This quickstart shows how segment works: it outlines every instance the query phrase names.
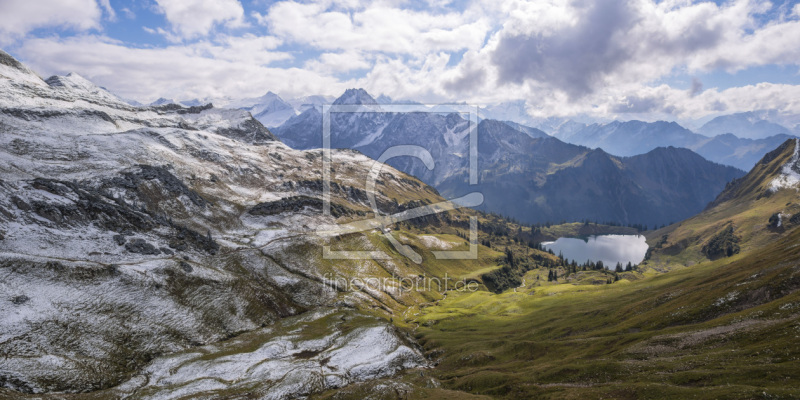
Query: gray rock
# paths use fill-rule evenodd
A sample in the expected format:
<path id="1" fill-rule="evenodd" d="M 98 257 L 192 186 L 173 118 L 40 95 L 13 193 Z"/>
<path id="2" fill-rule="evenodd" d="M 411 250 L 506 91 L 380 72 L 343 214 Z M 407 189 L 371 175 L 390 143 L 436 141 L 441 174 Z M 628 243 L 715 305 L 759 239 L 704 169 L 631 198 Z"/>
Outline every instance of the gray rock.
<path id="1" fill-rule="evenodd" d="M 161 254 L 161 251 L 151 244 L 142 239 L 133 239 L 127 243 L 125 245 L 126 250 L 130 252 L 135 253 L 147 255 L 156 255 Z"/>

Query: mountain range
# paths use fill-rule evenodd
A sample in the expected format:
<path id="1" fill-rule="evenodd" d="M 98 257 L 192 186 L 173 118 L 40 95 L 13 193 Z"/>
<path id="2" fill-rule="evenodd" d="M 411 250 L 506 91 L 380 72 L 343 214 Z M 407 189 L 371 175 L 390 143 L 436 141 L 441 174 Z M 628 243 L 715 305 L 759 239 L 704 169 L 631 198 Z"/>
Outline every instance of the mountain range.
<path id="1" fill-rule="evenodd" d="M 776 135 L 800 135 L 800 121 L 795 117 L 789 117 L 781 115 L 773 110 L 760 110 L 720 116 L 709 121 L 698 129 L 698 133 L 711 137 L 731 133 L 741 138 L 750 139 L 764 139 Z"/>
<path id="2" fill-rule="evenodd" d="M 518 101 L 480 107 L 479 120 L 492 119 L 504 121 L 515 129 L 536 137 L 551 135 L 565 142 L 603 150 L 616 156 L 628 157 L 646 153 L 658 147 L 678 147 L 687 148 L 714 162 L 746 170 L 750 169 L 768 150 L 774 148 L 787 139 L 800 135 L 800 119 L 780 115 L 773 111 L 758 111 L 720 116 L 708 121 L 694 132 L 674 122 L 613 121 L 602 123 L 585 123 L 561 117 L 533 118 L 526 114 L 524 102 Z M 218 103 L 228 108 L 236 108 L 251 112 L 255 119 L 279 133 L 283 141 L 292 147 L 306 149 L 322 146 L 314 132 L 321 132 L 321 120 L 321 105 L 330 104 L 343 99 L 317 95 L 286 99 L 269 91 L 263 96 L 238 100 L 222 99 Z M 360 92 L 374 104 L 421 104 L 413 101 L 396 101 L 386 96 L 380 96 L 376 99 L 362 89 L 350 89 L 352 93 Z M 196 99 L 177 102 L 170 99 L 160 98 L 149 105 L 179 104 L 186 106 L 198 106 L 209 102 Z M 430 110 L 447 112 L 446 104 Z M 130 100 L 126 102 L 138 107 L 142 104 Z"/>
<path id="3" fill-rule="evenodd" d="M 527 115 L 523 102 L 518 101 L 480 107 L 479 120 L 492 119 L 504 121 L 516 129 L 534 135 L 551 135 L 563 141 L 593 148 L 600 148 L 613 155 L 627 157 L 646 153 L 658 147 L 681 147 L 693 150 L 708 160 L 746 170 L 750 169 L 768 150 L 774 148 L 788 138 L 800 135 L 800 120 L 794 116 L 785 116 L 772 111 L 756 111 L 719 116 L 707 122 L 694 131 L 689 130 L 674 122 L 615 121 L 599 123 L 586 123 L 560 117 L 534 118 Z M 313 147 L 308 141 L 314 138 L 299 138 L 307 132 L 287 133 L 301 124 L 297 119 L 282 127 L 288 120 L 316 107 L 319 113 L 323 104 L 332 104 L 337 98 L 314 96 L 285 100 L 270 91 L 266 95 L 256 98 L 222 102 L 226 107 L 243 109 L 251 112 L 257 120 L 270 127 L 287 132 L 284 136 L 294 147 L 303 148 Z M 362 89 L 358 89 L 376 104 L 421 104 L 413 101 L 398 102 L 384 95 L 375 99 Z M 322 119 L 312 112 L 299 119 Z M 187 106 L 199 105 L 197 100 L 179 102 Z M 157 105 L 161 102 L 175 102 L 167 99 L 160 99 L 150 105 Z M 447 111 L 446 106 L 440 106 L 431 111 Z"/>
<path id="4" fill-rule="evenodd" d="M 749 170 L 765 153 L 792 137 L 789 130 L 785 128 L 771 130 L 769 135 L 764 134 L 757 138 L 742 138 L 727 131 L 701 128 L 700 132 L 714 132 L 713 136 L 706 136 L 691 131 L 674 122 L 659 121 L 651 123 L 633 120 L 624 122 L 616 121 L 600 124 L 562 124 L 550 134 L 569 143 L 578 144 L 594 148 L 601 148 L 613 154 L 623 156 L 632 156 L 645 153 L 659 146 L 670 146 L 686 148 L 696 152 L 708 160 L 745 170 Z M 703 126 L 717 126 L 738 125 L 734 121 L 725 125 L 720 121 L 728 121 L 740 119 L 737 115 L 716 118 Z M 746 126 L 742 126 L 737 132 L 754 132 Z M 761 120 L 763 125 L 774 126 L 778 125 Z"/>
<path id="5" fill-rule="evenodd" d="M 376 160 L 390 147 L 404 145 L 420 146 L 429 152 L 436 164 L 435 169 L 429 169 L 418 159 L 407 157 L 388 160 L 389 164 L 434 186 L 446 197 L 459 197 L 473 190 L 482 192 L 486 201 L 480 210 L 500 213 L 527 223 L 584 220 L 612 221 L 623 224 L 663 224 L 683 219 L 702 210 L 730 180 L 743 175 L 743 171 L 709 162 L 691 151 L 672 147 L 663 147 L 629 158 L 613 156 L 605 152 L 563 142 L 537 129 L 510 122 L 483 120 L 477 125 L 479 186 L 468 185 L 469 122 L 459 114 L 443 112 L 418 112 L 400 113 L 378 112 L 381 106 L 364 89 L 349 89 L 332 104 L 368 106 L 372 111 L 331 114 L 331 147 L 355 149 Z M 300 149 L 321 148 L 322 113 L 312 107 L 273 130 L 274 134 L 288 145 Z"/>

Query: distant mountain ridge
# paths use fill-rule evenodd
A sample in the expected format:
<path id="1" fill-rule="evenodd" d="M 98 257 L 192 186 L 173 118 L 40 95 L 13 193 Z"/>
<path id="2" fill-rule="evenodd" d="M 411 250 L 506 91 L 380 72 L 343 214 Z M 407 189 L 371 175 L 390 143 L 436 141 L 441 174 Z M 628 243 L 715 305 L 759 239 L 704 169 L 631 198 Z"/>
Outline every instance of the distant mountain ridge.
<path id="1" fill-rule="evenodd" d="M 480 209 L 512 216 L 524 222 L 589 220 L 658 225 L 680 220 L 701 211 L 729 181 L 743 175 L 743 171 L 707 161 L 690 150 L 672 147 L 655 149 L 648 153 L 626 158 L 615 157 L 599 149 L 590 149 L 565 143 L 553 138 L 532 139 L 519 134 L 513 141 L 492 139 L 492 128 L 479 126 L 479 148 L 492 147 L 492 143 L 501 142 L 490 155 L 479 150 L 479 162 L 482 173 L 479 190 L 484 193 L 485 205 Z M 436 187 L 446 196 L 458 196 L 470 190 L 464 173 L 449 179 Z"/>
<path id="2" fill-rule="evenodd" d="M 420 112 L 400 113 L 376 112 L 333 113 L 331 117 L 331 147 L 356 149 L 375 160 L 389 147 L 401 145 L 416 145 L 428 150 L 437 166 L 431 171 L 418 158 L 402 157 L 390 160 L 389 164 L 434 186 L 447 197 L 455 198 L 475 190 L 483 192 L 485 200 L 481 210 L 501 213 L 527 223 L 564 220 L 572 221 L 585 219 L 626 223 L 663 224 L 688 217 L 702 210 L 730 180 L 743 175 L 743 171 L 710 162 L 689 150 L 670 147 L 660 148 L 629 158 L 613 156 L 603 151 L 566 143 L 537 129 L 510 122 L 483 120 L 477 125 L 479 186 L 468 186 L 469 123 L 456 113 L 448 113 L 444 107 L 441 112 Z M 313 107 L 272 130 L 275 135 L 290 146 L 300 149 L 319 148 L 322 144 L 322 113 Z M 349 89 L 333 104 L 359 104 L 381 111 L 380 105 L 364 89 Z M 647 126 L 639 121 L 616 124 L 623 127 L 634 126 L 645 137 Z M 698 136 L 673 123 L 663 123 L 663 129 Z"/>
<path id="3" fill-rule="evenodd" d="M 632 156 L 645 153 L 658 147 L 666 147 L 670 146 L 687 148 L 696 152 L 709 160 L 741 169 L 748 170 L 770 149 L 778 145 L 790 137 L 786 128 L 778 134 L 758 139 L 742 138 L 729 133 L 720 134 L 713 137 L 705 136 L 691 131 L 674 122 L 659 121 L 647 122 L 633 120 L 624 122 L 614 121 L 609 123 L 584 125 L 578 124 L 562 124 L 550 134 L 567 142 L 595 148 L 601 148 L 610 153 L 621 156 Z"/>
<path id="4" fill-rule="evenodd" d="M 535 138 L 550 135 L 569 143 L 600 149 L 615 155 L 625 157 L 646 153 L 658 147 L 681 147 L 693 150 L 708 160 L 746 170 L 750 169 L 768 150 L 778 145 L 788 138 L 800 135 L 800 116 L 783 116 L 773 111 L 756 111 L 719 116 L 707 122 L 695 131 L 689 130 L 675 122 L 660 121 L 648 122 L 635 120 L 586 123 L 563 117 L 532 117 L 528 115 L 524 101 L 512 101 L 479 107 L 478 120 L 489 119 L 504 121 L 515 129 L 526 133 Z M 315 107 L 319 112 L 324 104 L 378 105 L 387 104 L 423 104 L 409 100 L 396 101 L 384 94 L 375 98 L 362 88 L 351 88 L 338 98 L 315 95 L 291 99 L 285 99 L 271 91 L 259 97 L 231 101 L 223 98 L 219 105 L 248 111 L 261 123 L 276 131 L 285 131 L 284 139 L 297 148 L 317 148 L 315 136 L 295 130 L 304 123 L 298 122 L 321 117 L 311 110 L 306 116 L 299 116 Z M 149 105 L 180 104 L 187 106 L 197 106 L 210 102 L 195 99 L 176 102 L 171 99 L 160 98 Z M 455 111 L 444 104 L 430 109 L 434 111 Z M 136 107 L 142 105 L 132 100 L 125 100 Z"/>
<path id="5" fill-rule="evenodd" d="M 796 135 L 800 133 L 797 129 L 791 129 L 776 121 L 783 119 L 774 111 L 751 111 L 721 116 L 715 118 L 706 123 L 698 129 L 698 132 L 707 136 L 714 136 L 731 133 L 740 138 L 749 139 L 763 139 L 771 136 L 780 135 Z"/>
<path id="6" fill-rule="evenodd" d="M 575 132 L 565 133 L 559 131 L 553 134 L 560 139 L 571 143 L 578 144 L 594 148 L 601 148 L 613 154 L 621 156 L 631 156 L 645 153 L 655 148 L 668 146 L 683 147 L 689 147 L 689 145 L 705 138 L 686 129 L 674 122 L 659 121 L 651 123 L 633 120 L 624 122 L 616 121 L 605 124 L 592 124 Z"/>

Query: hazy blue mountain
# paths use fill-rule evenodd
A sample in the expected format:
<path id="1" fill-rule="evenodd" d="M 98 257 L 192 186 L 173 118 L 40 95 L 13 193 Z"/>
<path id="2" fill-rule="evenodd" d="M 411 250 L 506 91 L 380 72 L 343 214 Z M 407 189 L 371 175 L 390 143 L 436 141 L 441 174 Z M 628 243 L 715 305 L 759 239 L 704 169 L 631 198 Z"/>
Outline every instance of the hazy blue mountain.
<path id="1" fill-rule="evenodd" d="M 521 132 L 513 135 L 490 126 L 491 121 L 483 121 L 479 127 L 479 161 L 481 177 L 478 189 L 484 194 L 485 203 L 480 209 L 512 216 L 524 222 L 569 221 L 584 219 L 628 223 L 663 224 L 683 219 L 700 212 L 725 186 L 727 182 L 743 175 L 744 171 L 708 161 L 690 150 L 671 147 L 655 149 L 645 154 L 627 158 L 615 157 L 602 150 L 567 144 L 555 138 L 531 138 Z M 452 176 L 436 186 L 444 196 L 458 196 L 477 189 L 467 184 L 467 176 L 462 173 Z"/>
<path id="2" fill-rule="evenodd" d="M 556 137 L 570 143 L 577 144 L 593 148 L 601 148 L 610 153 L 621 156 L 631 156 L 645 153 L 658 147 L 674 146 L 679 147 L 688 147 L 707 138 L 691 131 L 674 122 L 659 121 L 651 123 L 635 120 L 623 122 L 615 121 L 604 124 L 592 124 L 575 131 L 557 131 L 552 134 Z"/>
<path id="3" fill-rule="evenodd" d="M 709 136 L 714 136 L 731 133 L 740 138 L 757 139 L 761 139 L 776 135 L 789 135 L 793 133 L 790 129 L 775 121 L 781 118 L 773 111 L 753 111 L 749 112 L 738 113 L 716 117 L 699 128 L 697 132 Z"/>
<path id="4" fill-rule="evenodd" d="M 740 138 L 731 133 L 727 133 L 713 137 L 707 140 L 691 146 L 691 149 L 707 159 L 720 163 L 733 166 L 745 170 L 749 170 L 768 152 L 777 147 L 794 136 L 782 134 L 767 137 L 760 139 L 754 139 Z"/>
<path id="5" fill-rule="evenodd" d="M 670 146 L 687 148 L 696 152 L 708 160 L 745 170 L 749 170 L 769 150 L 784 142 L 789 136 L 785 133 L 758 139 L 741 138 L 729 133 L 710 137 L 695 133 L 674 122 L 659 121 L 651 123 L 633 120 L 625 122 L 615 121 L 604 124 L 583 125 L 579 123 L 563 123 L 552 135 L 569 143 L 582 145 L 593 148 L 600 148 L 612 154 L 622 156 L 631 156 L 648 152 L 656 148 Z"/>
<path id="6" fill-rule="evenodd" d="M 288 119 L 285 123 L 278 127 L 271 130 L 282 142 L 295 149 L 301 149 L 322 148 L 322 114 L 320 110 L 315 107 L 310 107 L 303 112 Z"/>
<path id="7" fill-rule="evenodd" d="M 154 101 L 149 104 L 151 106 L 157 106 L 169 104 L 177 104 L 173 99 L 169 99 L 161 97 Z"/>

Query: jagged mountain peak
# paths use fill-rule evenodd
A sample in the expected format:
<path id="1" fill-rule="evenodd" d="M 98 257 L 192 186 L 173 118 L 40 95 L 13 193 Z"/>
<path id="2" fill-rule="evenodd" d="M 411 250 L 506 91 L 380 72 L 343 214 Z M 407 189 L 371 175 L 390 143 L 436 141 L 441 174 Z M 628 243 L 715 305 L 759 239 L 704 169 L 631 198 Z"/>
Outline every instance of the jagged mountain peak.
<path id="1" fill-rule="evenodd" d="M 352 88 L 346 90 L 344 94 L 338 98 L 332 103 L 335 105 L 374 105 L 378 104 L 376 100 L 365 90 L 362 88 Z"/>
<path id="2" fill-rule="evenodd" d="M 21 63 L 12 56 L 4 51 L 0 49 L 0 65 L 4 65 L 10 67 L 20 70 L 26 70 L 27 68 Z"/>
<path id="3" fill-rule="evenodd" d="M 150 103 L 149 105 L 152 106 L 156 106 L 168 104 L 177 104 L 174 99 L 169 99 L 162 97 L 161 97 L 156 100 Z"/>
<path id="4" fill-rule="evenodd" d="M 279 95 L 271 91 L 268 91 L 268 92 L 261 96 L 253 100 L 255 100 L 259 102 L 265 102 L 276 101 L 285 102 Z"/>
<path id="5" fill-rule="evenodd" d="M 70 103 L 72 108 L 75 102 L 89 102 L 97 104 L 103 104 L 115 108 L 127 108 L 131 106 L 112 93 L 74 72 L 63 76 L 55 75 L 44 80 L 32 70 L 5 52 L 0 57 L 0 78 L 0 85 L 5 95 L 0 101 L 9 105 L 14 104 L 38 105 L 44 107 L 50 107 L 54 105 L 48 101 L 43 102 L 42 99 L 46 97 L 52 100 Z"/>

